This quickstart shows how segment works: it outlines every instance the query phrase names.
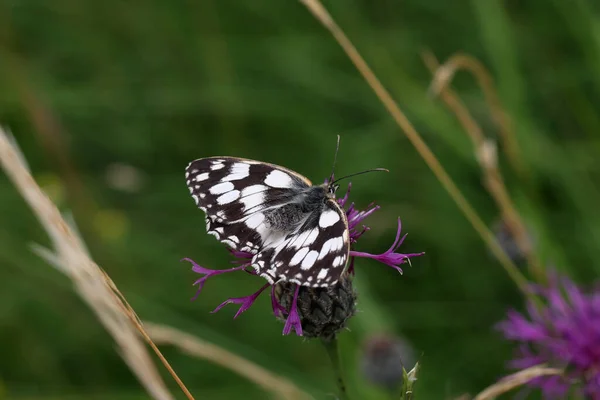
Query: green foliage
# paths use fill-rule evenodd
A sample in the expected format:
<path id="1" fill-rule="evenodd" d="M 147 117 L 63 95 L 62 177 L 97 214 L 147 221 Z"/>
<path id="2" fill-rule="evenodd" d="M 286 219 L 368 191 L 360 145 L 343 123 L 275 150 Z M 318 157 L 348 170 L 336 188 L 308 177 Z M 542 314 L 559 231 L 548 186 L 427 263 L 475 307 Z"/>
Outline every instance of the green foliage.
<path id="1" fill-rule="evenodd" d="M 253 293 L 260 284 L 258 277 L 225 276 L 210 280 L 197 300 L 192 303 L 194 275 L 180 259 L 187 256 L 210 268 L 226 267 L 230 260 L 222 245 L 206 234 L 202 215 L 188 195 L 182 171 L 189 160 L 212 155 L 233 155 L 282 164 L 320 182 L 329 173 L 337 134 L 342 136 L 337 169 L 342 174 L 382 166 L 392 172 L 354 179 L 353 199 L 360 208 L 374 200 L 383 206 L 369 221 L 372 230 L 360 241 L 365 250 L 384 251 L 393 240 L 398 215 L 409 234 L 402 248 L 407 252 L 426 251 L 401 275 L 365 259 L 356 264 L 360 312 L 339 339 L 351 398 L 386 398 L 356 371 L 362 342 L 369 333 L 390 331 L 407 338 L 422 357 L 415 399 L 442 399 L 479 391 L 502 375 L 512 350 L 492 328 L 508 307 L 522 305 L 518 291 L 335 42 L 298 1 L 148 1 L 144 2 L 59 0 L 44 2 L 27 0 L 0 4 L 0 122 L 13 130 L 34 172 L 63 210 L 71 209 L 96 261 L 106 269 L 142 319 L 170 324 L 212 341 L 289 378 L 320 399 L 335 391 L 327 357 L 319 343 L 281 335 L 282 325 L 272 316 L 267 295 L 234 322 L 230 306 L 216 314 L 208 313 L 225 299 Z M 471 144 L 452 113 L 426 93 L 431 77 L 419 55 L 428 47 L 442 61 L 459 50 L 477 57 L 491 70 L 532 176 L 526 183 L 512 175 L 499 156 L 509 190 L 533 233 L 543 260 L 583 282 L 597 276 L 600 266 L 594 262 L 600 237 L 599 178 L 600 30 L 597 4 L 591 1 L 366 1 L 329 1 L 327 7 L 384 83 L 489 227 L 500 215 L 483 185 Z M 70 283 L 31 252 L 30 242 L 47 243 L 47 238 L 4 175 L 0 179 L 0 350 L 0 389 L 15 399 L 66 398 L 125 399 L 146 398 L 144 393 L 116 352 L 110 338 L 74 293 Z M 166 348 L 167 358 L 198 399 L 264 398 L 263 390 L 226 370 Z M 491 139 L 498 135 L 480 91 L 464 72 L 452 83 Z M 31 114 L 32 98 L 23 95 L 23 83 L 63 126 L 60 138 L 49 137 L 36 128 Z M 115 162 L 133 166 L 139 175 L 139 189 L 119 190 L 106 172 Z"/>

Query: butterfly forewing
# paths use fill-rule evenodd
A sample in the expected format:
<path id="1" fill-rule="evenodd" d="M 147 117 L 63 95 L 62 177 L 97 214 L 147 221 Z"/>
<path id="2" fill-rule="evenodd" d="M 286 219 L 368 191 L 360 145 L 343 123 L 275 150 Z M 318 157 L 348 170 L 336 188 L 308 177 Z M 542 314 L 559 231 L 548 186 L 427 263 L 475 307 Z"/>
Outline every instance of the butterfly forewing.
<path id="1" fill-rule="evenodd" d="M 186 183 L 198 207 L 206 213 L 207 231 L 236 250 L 255 254 L 262 245 L 258 230 L 256 214 L 266 209 L 286 203 L 299 189 L 310 187 L 308 183 L 299 176 L 287 170 L 256 161 L 230 157 L 211 157 L 193 161 L 186 167 Z"/>
<path id="2" fill-rule="evenodd" d="M 327 197 L 325 188 L 312 186 L 308 179 L 288 169 L 267 163 L 232 157 L 211 157 L 193 161 L 186 167 L 186 183 L 198 207 L 206 213 L 207 232 L 234 249 L 254 254 L 252 266 L 259 274 L 270 282 L 289 281 L 306 286 L 329 286 L 336 283 L 347 261 L 349 250 L 348 227 L 345 213 L 334 200 Z"/>

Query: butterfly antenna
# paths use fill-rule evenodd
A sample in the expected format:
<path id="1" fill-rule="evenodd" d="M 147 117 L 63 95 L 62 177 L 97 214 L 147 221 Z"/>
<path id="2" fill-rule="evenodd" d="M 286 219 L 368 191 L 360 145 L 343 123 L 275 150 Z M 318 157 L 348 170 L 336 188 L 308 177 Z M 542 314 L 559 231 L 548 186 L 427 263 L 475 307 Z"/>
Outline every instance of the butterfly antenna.
<path id="1" fill-rule="evenodd" d="M 334 160 L 332 168 L 332 171 L 329 180 L 331 182 L 333 181 L 335 165 L 336 165 L 337 157 L 338 152 L 340 143 L 340 135 L 337 135 L 337 141 L 336 148 L 334 156 Z"/>
<path id="2" fill-rule="evenodd" d="M 341 180 L 351 177 L 364 174 L 366 173 L 373 172 L 381 171 L 385 172 L 389 172 L 389 170 L 384 168 L 373 168 L 375 169 L 371 169 L 355 173 L 348 175 L 345 176 L 335 180 L 335 181 L 330 184 L 333 184 L 338 182 Z"/>

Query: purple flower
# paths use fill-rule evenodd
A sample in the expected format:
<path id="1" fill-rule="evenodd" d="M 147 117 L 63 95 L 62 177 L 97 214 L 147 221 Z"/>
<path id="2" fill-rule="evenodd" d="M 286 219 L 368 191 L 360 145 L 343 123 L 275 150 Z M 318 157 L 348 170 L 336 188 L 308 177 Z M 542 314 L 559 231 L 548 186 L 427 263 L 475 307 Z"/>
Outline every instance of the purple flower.
<path id="1" fill-rule="evenodd" d="M 410 257 L 420 256 L 425 253 L 414 253 L 404 254 L 396 252 L 406 236 L 401 236 L 401 225 L 399 219 L 396 238 L 390 248 L 382 254 L 372 254 L 353 250 L 361 236 L 370 229 L 361 223 L 374 212 L 378 210 L 380 206 L 371 205 L 364 211 L 357 210 L 353 202 L 347 206 L 351 185 L 349 185 L 345 196 L 337 200 L 341 207 L 345 207 L 349 226 L 351 247 L 348 274 L 354 274 L 355 259 L 360 257 L 373 259 L 402 272 L 400 265 L 409 261 Z M 281 305 L 275 292 L 277 284 L 273 285 L 266 283 L 257 291 L 249 296 L 230 298 L 218 306 L 213 313 L 218 311 L 228 304 L 236 304 L 240 306 L 234 317 L 235 318 L 251 307 L 256 299 L 269 287 L 271 287 L 270 293 L 273 313 L 276 317 L 285 319 L 283 334 L 288 335 L 293 329 L 299 337 L 303 335 L 301 317 L 298 311 L 298 302 L 300 290 L 300 286 L 296 287 L 287 307 Z M 254 275 L 257 275 L 251 267 L 251 261 L 253 254 L 237 251 L 229 250 L 236 259 L 232 262 L 238 265 L 230 269 L 214 270 L 205 268 L 188 258 L 181 260 L 191 262 L 193 272 L 204 275 L 193 283 L 199 287 L 193 299 L 197 297 L 208 279 L 214 276 L 242 270 Z"/>
<path id="2" fill-rule="evenodd" d="M 529 382 L 529 386 L 538 387 L 544 392 L 544 398 L 564 398 L 575 386 L 585 398 L 600 399 L 600 291 L 584 292 L 568 278 L 552 273 L 548 286 L 531 285 L 531 291 L 543 300 L 543 307 L 530 302 L 526 305 L 527 313 L 522 313 L 512 310 L 508 312 L 507 318 L 497 325 L 506 338 L 519 344 L 517 357 L 509 363 L 511 368 L 522 369 L 543 363 L 553 367 L 564 369 L 563 376 L 539 377 Z"/>

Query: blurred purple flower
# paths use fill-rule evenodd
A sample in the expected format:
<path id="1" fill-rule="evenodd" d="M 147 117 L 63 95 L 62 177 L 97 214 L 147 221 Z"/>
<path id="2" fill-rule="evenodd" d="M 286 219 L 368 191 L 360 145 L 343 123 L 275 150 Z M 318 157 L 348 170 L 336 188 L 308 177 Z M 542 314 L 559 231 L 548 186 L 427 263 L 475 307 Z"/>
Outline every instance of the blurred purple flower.
<path id="1" fill-rule="evenodd" d="M 531 285 L 532 291 L 543 300 L 543 307 L 528 301 L 526 314 L 512 310 L 508 312 L 507 318 L 497 325 L 506 338 L 519 344 L 518 356 L 509 364 L 513 369 L 522 369 L 543 363 L 553 367 L 565 369 L 564 376 L 539 377 L 529 382 L 530 386 L 537 387 L 542 390 L 545 398 L 564 398 L 572 391 L 572 387 L 581 385 L 580 394 L 592 399 L 600 399 L 600 291 L 586 293 L 567 277 L 552 272 L 548 286 Z"/>
<path id="2" fill-rule="evenodd" d="M 363 225 L 359 227 L 366 218 L 379 209 L 377 205 L 370 205 L 365 211 L 359 211 L 355 207 L 353 202 L 345 209 L 349 227 L 351 247 L 348 274 L 354 274 L 354 268 L 355 258 L 371 258 L 402 272 L 400 265 L 409 261 L 409 257 L 421 256 L 425 253 L 412 253 L 404 254 L 395 252 L 405 239 L 401 235 L 401 224 L 399 219 L 396 238 L 390 248 L 382 254 L 376 254 L 354 251 L 353 249 L 359 239 L 369 228 Z M 236 304 L 241 305 L 234 316 L 234 319 L 251 307 L 260 294 L 270 286 L 272 309 L 276 317 L 285 318 L 284 335 L 290 334 L 293 329 L 299 337 L 303 335 L 301 320 L 298 310 L 298 296 L 300 289 L 299 285 L 295 290 L 289 309 L 281 305 L 278 300 L 275 291 L 277 283 L 273 285 L 266 283 L 257 292 L 245 297 L 230 298 L 218 306 L 212 313 L 216 312 L 228 304 Z M 220 270 L 206 269 L 187 257 L 181 260 L 191 262 L 193 271 L 203 276 L 194 283 L 198 288 L 196 295 L 191 299 L 194 300 L 199 294 L 208 279 L 216 275 L 243 270 L 251 274 L 255 275 L 254 269 L 250 268 L 253 254 L 229 249 L 230 253 L 237 259 L 232 262 L 239 265 L 232 268 Z M 341 207 L 346 207 L 351 189 L 351 183 L 344 197 L 337 200 Z"/>

